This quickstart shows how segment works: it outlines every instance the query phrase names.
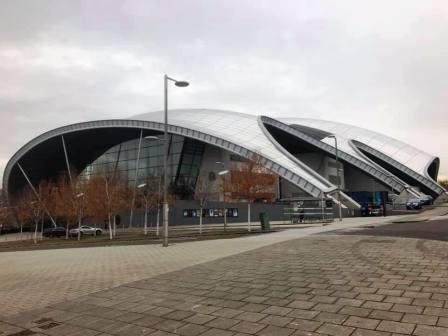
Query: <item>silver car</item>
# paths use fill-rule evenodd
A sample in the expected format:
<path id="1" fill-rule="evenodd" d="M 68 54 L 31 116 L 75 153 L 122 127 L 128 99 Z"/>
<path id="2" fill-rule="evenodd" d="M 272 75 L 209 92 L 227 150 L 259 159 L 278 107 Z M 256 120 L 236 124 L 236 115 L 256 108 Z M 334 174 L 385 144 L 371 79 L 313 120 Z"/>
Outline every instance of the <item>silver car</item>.
<path id="1" fill-rule="evenodd" d="M 76 236 L 78 235 L 78 231 L 80 231 L 81 235 L 81 236 L 86 235 L 93 235 L 91 236 L 97 235 L 101 235 L 102 233 L 102 229 L 88 226 L 81 226 L 80 229 L 76 228 L 75 229 L 71 229 L 69 232 L 71 236 Z"/>

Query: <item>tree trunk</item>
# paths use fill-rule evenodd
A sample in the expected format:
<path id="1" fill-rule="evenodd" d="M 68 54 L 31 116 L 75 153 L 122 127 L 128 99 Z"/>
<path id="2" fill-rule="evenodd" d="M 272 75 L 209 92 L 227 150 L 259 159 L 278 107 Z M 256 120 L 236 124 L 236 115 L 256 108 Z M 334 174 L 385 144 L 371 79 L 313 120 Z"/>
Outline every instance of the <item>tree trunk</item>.
<path id="1" fill-rule="evenodd" d="M 81 230 L 80 232 L 81 226 L 81 214 L 79 214 L 78 217 L 78 232 L 77 236 L 78 242 L 81 238 Z"/>
<path id="2" fill-rule="evenodd" d="M 23 225 L 24 224 L 20 223 L 20 240 L 23 240 Z"/>
<path id="3" fill-rule="evenodd" d="M 111 241 L 113 238 L 112 224 L 111 219 L 111 215 L 112 214 L 108 213 L 108 220 L 109 236 Z"/>
<path id="4" fill-rule="evenodd" d="M 160 220 L 160 204 L 158 204 L 157 213 L 157 218 L 156 231 L 156 235 L 158 238 L 159 234 Z"/>
<path id="5" fill-rule="evenodd" d="M 69 222 L 67 219 L 66 226 L 66 240 L 68 240 L 69 236 L 69 229 L 70 227 Z"/>
<path id="6" fill-rule="evenodd" d="M 226 207 L 225 205 L 223 210 L 224 220 L 224 231 L 227 231 L 227 218 Z"/>
<path id="7" fill-rule="evenodd" d="M 148 217 L 147 214 L 148 213 L 147 202 L 145 202 L 145 206 L 144 223 L 144 235 L 147 235 L 148 234 L 147 217 Z"/>
<path id="8" fill-rule="evenodd" d="M 43 240 L 43 236 L 44 226 L 45 217 L 46 216 L 42 215 L 41 222 L 41 230 L 40 239 Z"/>
<path id="9" fill-rule="evenodd" d="M 199 212 L 200 217 L 199 222 L 199 233 L 202 234 L 202 217 L 203 209 L 201 206 L 200 210 L 200 214 Z"/>
<path id="10" fill-rule="evenodd" d="M 113 218 L 113 237 L 116 237 L 116 215 L 114 215 Z"/>
<path id="11" fill-rule="evenodd" d="M 36 220 L 35 221 L 35 225 L 34 240 L 34 244 L 37 244 L 37 237 L 38 229 L 39 219 L 38 219 Z"/>
<path id="12" fill-rule="evenodd" d="M 251 209 L 250 202 L 248 202 L 247 206 L 248 204 L 248 232 L 251 232 Z"/>

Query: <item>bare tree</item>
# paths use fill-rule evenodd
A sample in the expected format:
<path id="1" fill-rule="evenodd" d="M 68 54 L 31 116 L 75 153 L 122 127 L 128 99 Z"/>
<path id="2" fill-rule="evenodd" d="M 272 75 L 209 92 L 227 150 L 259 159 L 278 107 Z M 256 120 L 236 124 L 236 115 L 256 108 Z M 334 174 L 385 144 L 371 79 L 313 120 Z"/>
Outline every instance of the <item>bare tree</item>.
<path id="1" fill-rule="evenodd" d="M 251 231 L 251 211 L 250 204 L 256 201 L 271 202 L 275 197 L 275 187 L 279 177 L 270 171 L 263 166 L 261 157 L 255 154 L 252 159 L 230 171 L 230 179 L 227 179 L 225 186 L 226 191 L 230 192 L 232 198 L 246 201 L 248 208 L 248 231 Z"/>
<path id="2" fill-rule="evenodd" d="M 159 236 L 159 209 L 161 201 L 161 180 L 159 176 L 148 175 L 144 182 L 138 186 L 139 195 L 138 200 L 140 205 L 144 207 L 145 211 L 144 218 L 144 234 L 147 235 L 148 229 L 147 225 L 148 223 L 148 212 L 157 211 L 157 226 L 156 235 Z"/>
<path id="3" fill-rule="evenodd" d="M 32 204 L 38 200 L 35 195 L 30 188 L 25 188 L 15 200 L 15 210 L 16 214 L 20 227 L 20 239 L 23 240 L 23 231 L 24 225 L 29 225 L 33 222 L 34 218 L 34 210 Z"/>
<path id="4" fill-rule="evenodd" d="M 54 187 L 52 194 L 52 203 L 53 211 L 57 217 L 65 220 L 66 228 L 66 240 L 69 236 L 69 231 L 72 225 L 77 222 L 78 216 L 78 210 L 77 203 L 75 197 L 75 190 L 76 182 L 70 181 L 64 173 L 58 179 Z"/>
<path id="5" fill-rule="evenodd" d="M 129 199 L 129 188 L 126 180 L 122 179 L 120 176 L 113 173 L 111 174 L 106 170 L 99 174 L 91 177 L 86 187 L 87 203 L 86 209 L 89 214 L 97 221 L 107 220 L 110 239 L 113 239 L 114 233 L 113 219 L 118 213 L 126 208 L 128 204 L 127 200 Z"/>
<path id="6" fill-rule="evenodd" d="M 34 223 L 34 233 L 33 238 L 34 244 L 37 244 L 37 236 L 39 224 L 43 210 L 41 202 L 38 201 L 40 200 L 35 200 L 30 203 L 31 210 L 32 214 L 32 219 Z"/>
<path id="7" fill-rule="evenodd" d="M 203 214 L 203 210 L 206 205 L 207 201 L 210 199 L 212 192 L 212 187 L 207 175 L 208 174 L 201 174 L 198 178 L 194 195 L 195 200 L 198 201 L 199 207 L 199 233 L 202 234 Z"/>
<path id="8" fill-rule="evenodd" d="M 441 186 L 447 190 L 448 190 L 448 180 L 440 180 L 439 183 Z"/>
<path id="9" fill-rule="evenodd" d="M 39 205 L 40 207 L 40 211 L 41 232 L 40 237 L 42 240 L 43 236 L 44 225 L 46 213 L 53 210 L 53 201 L 57 198 L 53 194 L 56 190 L 54 186 L 51 182 L 45 181 L 41 181 L 37 189 Z"/>
<path id="10" fill-rule="evenodd" d="M 0 208 L 0 234 L 1 234 L 3 229 L 7 226 L 9 226 L 13 221 L 14 223 L 14 218 L 12 210 L 12 208 L 5 205 L 5 204 L 1 207 Z"/>

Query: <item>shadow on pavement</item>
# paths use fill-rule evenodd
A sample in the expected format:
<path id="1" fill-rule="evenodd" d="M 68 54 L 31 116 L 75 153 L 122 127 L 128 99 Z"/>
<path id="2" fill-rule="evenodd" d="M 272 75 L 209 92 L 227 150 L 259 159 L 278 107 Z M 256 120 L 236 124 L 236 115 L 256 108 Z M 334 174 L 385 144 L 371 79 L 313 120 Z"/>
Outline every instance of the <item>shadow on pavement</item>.
<path id="1" fill-rule="evenodd" d="M 394 223 L 385 225 L 360 228 L 356 228 L 331 232 L 330 234 L 345 235 L 360 235 L 383 236 L 411 238 L 435 240 L 444 241 L 448 241 L 448 220 L 432 220 L 434 221 L 399 223 Z"/>

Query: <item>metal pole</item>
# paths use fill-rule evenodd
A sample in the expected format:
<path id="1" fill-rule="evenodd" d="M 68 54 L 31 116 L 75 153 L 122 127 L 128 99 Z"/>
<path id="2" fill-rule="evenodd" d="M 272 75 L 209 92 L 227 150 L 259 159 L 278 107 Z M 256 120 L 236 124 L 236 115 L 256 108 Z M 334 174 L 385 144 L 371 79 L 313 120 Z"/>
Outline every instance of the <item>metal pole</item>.
<path id="1" fill-rule="evenodd" d="M 79 205 L 78 218 L 78 233 L 77 237 L 78 241 L 79 241 L 81 237 L 81 233 L 80 228 L 81 230 L 82 214 L 82 210 L 81 205 Z M 81 202 L 80 199 L 79 202 Z"/>
<path id="2" fill-rule="evenodd" d="M 225 191 L 225 184 L 224 177 L 225 175 L 222 176 L 223 192 L 223 204 L 224 210 L 223 208 L 224 214 L 223 212 L 224 220 L 224 231 L 228 230 L 227 229 L 227 213 L 226 208 Z"/>
<path id="3" fill-rule="evenodd" d="M 135 202 L 136 194 L 136 190 L 138 179 L 139 164 L 141 147 L 143 134 L 143 130 L 141 130 L 140 133 L 139 143 L 138 147 L 136 165 L 135 176 L 133 190 L 133 196 L 131 204 L 130 215 L 129 227 L 132 228 Z"/>
<path id="4" fill-rule="evenodd" d="M 165 73 L 164 78 L 164 172 L 163 195 L 163 247 L 168 247 L 168 214 L 167 189 L 168 181 L 167 177 L 168 143 L 168 77 Z"/>
<path id="5" fill-rule="evenodd" d="M 148 202 L 147 195 L 144 196 L 145 202 L 145 209 L 144 226 L 144 235 L 147 235 L 148 233 L 147 222 L 148 206 Z"/>
<path id="6" fill-rule="evenodd" d="M 338 191 L 337 196 L 338 194 L 339 216 L 339 221 L 342 221 L 342 209 L 340 193 L 341 185 L 340 170 L 339 166 L 338 147 L 337 140 L 336 136 L 334 136 L 335 144 L 335 154 L 337 171 Z"/>
<path id="7" fill-rule="evenodd" d="M 158 180 L 158 184 L 157 209 L 157 215 L 156 232 L 156 236 L 159 237 L 160 218 L 160 201 L 161 183 L 161 176 L 159 176 Z"/>
<path id="8" fill-rule="evenodd" d="M 67 170 L 70 182 L 72 188 L 72 192 L 74 192 L 73 188 L 73 184 L 71 172 L 68 157 L 68 155 L 65 143 L 64 137 L 65 136 L 61 135 L 63 149 L 66 163 Z"/>
<path id="9" fill-rule="evenodd" d="M 46 207 L 43 203 L 39 196 L 39 195 L 28 177 L 26 173 L 22 167 L 18 161 L 17 164 L 25 179 L 35 195 L 38 200 L 41 204 L 46 213 L 49 217 L 54 227 L 57 227 L 57 225 L 53 218 Z"/>
<path id="10" fill-rule="evenodd" d="M 120 143 L 119 148 L 117 155 L 117 158 L 114 166 L 113 177 L 115 179 L 116 174 L 118 167 L 119 162 L 121 154 L 121 150 L 122 144 L 121 145 Z"/>

